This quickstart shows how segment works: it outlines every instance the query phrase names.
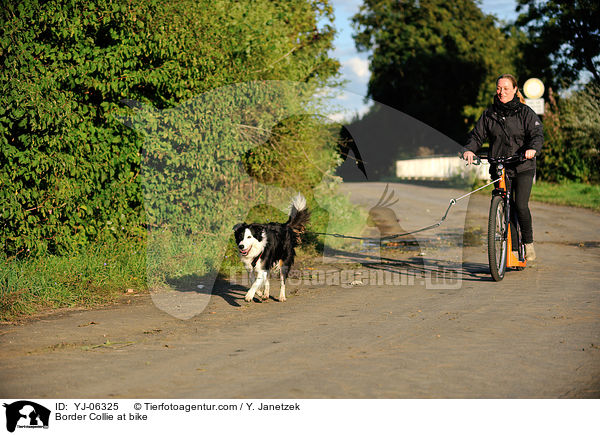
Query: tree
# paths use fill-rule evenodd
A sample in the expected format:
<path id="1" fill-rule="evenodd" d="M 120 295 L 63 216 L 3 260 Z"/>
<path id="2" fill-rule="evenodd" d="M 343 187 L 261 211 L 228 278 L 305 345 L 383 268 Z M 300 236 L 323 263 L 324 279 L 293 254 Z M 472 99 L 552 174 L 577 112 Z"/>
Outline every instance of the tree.
<path id="1" fill-rule="evenodd" d="M 514 71 L 521 87 L 527 79 L 534 77 L 540 79 L 544 84 L 546 89 L 556 89 L 560 88 L 560 83 L 554 72 L 552 60 L 549 54 L 541 52 L 536 41 L 532 40 L 526 30 L 516 26 L 513 22 L 502 30 L 515 42 L 516 46 L 514 53 Z"/>
<path id="2" fill-rule="evenodd" d="M 495 89 L 495 78 L 502 73 L 514 72 L 513 63 L 515 40 L 507 36 L 497 27 L 495 18 L 482 12 L 474 0 L 459 0 L 450 2 L 442 0 L 401 1 L 395 0 L 365 0 L 359 11 L 353 18 L 355 44 L 360 51 L 372 50 L 370 66 L 371 76 L 368 88 L 368 96 L 379 102 L 396 108 L 424 122 L 461 143 L 465 140 L 469 129 L 485 106 L 489 105 Z"/>
<path id="3" fill-rule="evenodd" d="M 563 80 L 568 83 L 578 78 L 582 70 L 590 73 L 596 83 L 600 83 L 600 3 L 596 0 L 551 0 L 547 1 L 531 0 L 518 0 L 517 12 L 524 11 L 519 16 L 516 24 L 525 28 L 528 34 L 532 53 L 537 53 L 537 57 L 549 57 L 552 61 L 552 68 L 557 80 Z"/>

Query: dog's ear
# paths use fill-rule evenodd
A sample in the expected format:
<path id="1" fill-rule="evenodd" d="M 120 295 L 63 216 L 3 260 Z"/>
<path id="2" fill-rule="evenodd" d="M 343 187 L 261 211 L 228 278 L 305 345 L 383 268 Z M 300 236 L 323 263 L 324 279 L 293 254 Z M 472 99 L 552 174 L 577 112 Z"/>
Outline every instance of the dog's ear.
<path id="1" fill-rule="evenodd" d="M 244 223 L 240 223 L 236 224 L 233 228 L 234 233 L 236 231 L 243 226 L 247 224 Z"/>

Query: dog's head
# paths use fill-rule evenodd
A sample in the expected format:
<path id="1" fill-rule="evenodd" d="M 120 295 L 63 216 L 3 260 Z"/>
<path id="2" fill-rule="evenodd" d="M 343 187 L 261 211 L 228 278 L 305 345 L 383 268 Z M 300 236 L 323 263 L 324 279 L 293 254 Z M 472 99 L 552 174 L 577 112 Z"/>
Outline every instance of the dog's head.
<path id="1" fill-rule="evenodd" d="M 263 228 L 259 225 L 253 224 L 239 223 L 234 226 L 233 229 L 237 246 L 241 256 L 248 256 L 253 257 L 259 255 L 262 251 L 266 242 L 266 236 Z"/>

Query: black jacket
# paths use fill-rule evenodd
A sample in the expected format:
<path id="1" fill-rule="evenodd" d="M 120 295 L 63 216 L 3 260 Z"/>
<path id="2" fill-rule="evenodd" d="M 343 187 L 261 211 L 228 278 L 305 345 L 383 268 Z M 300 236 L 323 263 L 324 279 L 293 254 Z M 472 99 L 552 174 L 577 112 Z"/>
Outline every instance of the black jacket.
<path id="1" fill-rule="evenodd" d="M 529 149 L 536 149 L 536 157 L 540 153 L 543 142 L 543 130 L 541 120 L 530 107 L 519 102 L 515 109 L 502 115 L 497 111 L 493 105 L 487 108 L 477 122 L 469 136 L 465 149 L 476 153 L 487 139 L 490 145 L 489 156 L 494 158 L 511 156 Z M 522 172 L 535 169 L 535 158 L 518 164 L 514 169 L 518 172 Z"/>

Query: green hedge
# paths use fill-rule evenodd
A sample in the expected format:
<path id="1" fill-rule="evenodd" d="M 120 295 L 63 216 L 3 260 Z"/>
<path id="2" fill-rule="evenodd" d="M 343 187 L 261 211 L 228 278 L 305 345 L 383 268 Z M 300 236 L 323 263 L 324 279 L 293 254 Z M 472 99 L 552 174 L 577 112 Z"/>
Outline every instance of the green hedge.
<path id="1" fill-rule="evenodd" d="M 265 0 L 243 2 L 227 1 L 96 0 L 30 1 L 3 6 L 0 17 L 3 31 L 0 41 L 0 91 L 4 98 L 0 113 L 0 200 L 3 205 L 0 220 L 0 236 L 6 256 L 64 254 L 96 241 L 145 236 L 144 195 L 155 203 L 146 204 L 150 223 L 159 227 L 175 215 L 183 221 L 205 211 L 213 216 L 188 229 L 211 232 L 211 223 L 220 217 L 215 205 L 239 185 L 240 164 L 229 164 L 258 143 L 240 133 L 251 128 L 267 130 L 287 115 L 309 110 L 310 91 L 329 83 L 340 65 L 327 55 L 333 37 L 332 18 L 332 11 L 327 1 L 274 2 Z M 216 89 L 239 83 L 279 79 L 302 84 L 307 91 L 301 95 L 284 89 L 281 99 L 249 98 L 248 102 L 220 100 Z M 145 109 L 136 112 L 122 102 L 127 99 L 142 103 Z M 300 137 L 323 126 L 298 125 Z M 160 122 L 148 126 L 145 116 L 160 117 Z M 213 113 L 198 104 L 213 100 Z M 177 182 L 182 192 L 167 191 L 169 185 Z M 258 100 L 265 104 L 264 111 L 254 106 Z M 235 92 L 225 94 L 234 99 L 240 95 Z"/>

